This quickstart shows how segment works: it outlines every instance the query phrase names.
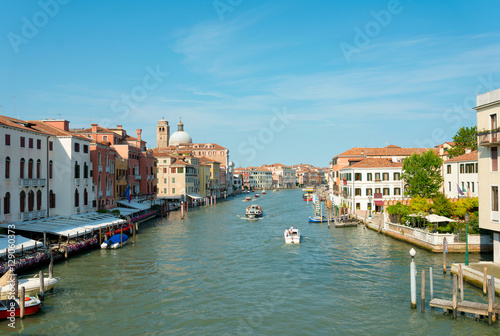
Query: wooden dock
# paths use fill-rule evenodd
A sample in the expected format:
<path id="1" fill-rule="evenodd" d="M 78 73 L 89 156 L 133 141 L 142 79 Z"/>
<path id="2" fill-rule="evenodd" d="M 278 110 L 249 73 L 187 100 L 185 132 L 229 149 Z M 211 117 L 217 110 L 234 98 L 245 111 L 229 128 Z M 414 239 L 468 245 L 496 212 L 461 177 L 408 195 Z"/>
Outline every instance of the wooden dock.
<path id="1" fill-rule="evenodd" d="M 488 304 L 484 303 L 480 303 L 467 301 L 457 302 L 457 311 L 460 312 L 473 314 L 483 316 L 488 316 Z M 441 308 L 448 311 L 453 311 L 453 300 L 446 300 L 434 298 L 429 303 L 430 307 Z M 495 314 L 500 314 L 500 303 L 494 303 L 491 311 Z"/>

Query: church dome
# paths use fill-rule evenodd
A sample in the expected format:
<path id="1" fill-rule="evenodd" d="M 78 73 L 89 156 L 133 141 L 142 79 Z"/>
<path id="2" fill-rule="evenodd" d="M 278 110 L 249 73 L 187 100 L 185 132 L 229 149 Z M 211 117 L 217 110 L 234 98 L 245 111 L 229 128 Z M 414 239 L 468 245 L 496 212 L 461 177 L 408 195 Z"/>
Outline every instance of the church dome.
<path id="1" fill-rule="evenodd" d="M 180 144 L 189 143 L 189 144 L 193 142 L 192 141 L 191 137 L 187 132 L 183 131 L 177 131 L 171 135 L 169 140 L 169 144 L 172 145 L 176 146 Z"/>
<path id="2" fill-rule="evenodd" d="M 171 135 L 169 140 L 169 144 L 172 145 L 176 146 L 180 144 L 187 144 L 185 143 L 191 144 L 192 142 L 191 136 L 186 132 L 184 130 L 184 125 L 181 120 L 178 124 L 178 131 L 177 131 Z"/>

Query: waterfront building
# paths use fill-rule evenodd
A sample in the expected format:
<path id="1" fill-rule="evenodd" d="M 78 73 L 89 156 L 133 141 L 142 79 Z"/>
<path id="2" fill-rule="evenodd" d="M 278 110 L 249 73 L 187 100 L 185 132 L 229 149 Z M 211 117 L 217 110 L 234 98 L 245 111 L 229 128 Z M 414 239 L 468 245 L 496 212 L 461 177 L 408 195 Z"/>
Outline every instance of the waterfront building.
<path id="1" fill-rule="evenodd" d="M 268 165 L 262 165 L 262 168 L 266 169 L 272 172 L 272 183 L 273 187 L 278 188 L 294 188 L 296 185 L 296 174 L 294 169 L 285 165 L 278 163 Z"/>
<path id="2" fill-rule="evenodd" d="M 50 135 L 48 150 L 49 168 L 48 176 L 49 196 L 49 216 L 66 216 L 94 211 L 96 207 L 96 187 L 93 182 L 92 177 L 94 167 L 91 160 L 90 151 L 90 147 L 92 140 L 83 136 L 71 132 L 69 128 L 69 121 L 65 120 L 59 120 L 49 119 L 40 121 L 29 121 L 40 130 Z"/>
<path id="3" fill-rule="evenodd" d="M 129 178 L 128 159 L 120 157 L 119 155 L 115 155 L 115 164 L 114 162 L 115 170 L 115 175 L 114 173 L 115 180 L 114 185 L 115 183 L 115 199 L 123 199 L 125 196 L 126 190 L 129 183 Z"/>
<path id="4" fill-rule="evenodd" d="M 450 159 L 444 162 L 444 195 L 449 198 L 472 197 L 478 197 L 478 179 L 479 181 L 478 172 L 478 152 L 476 150 Z"/>
<path id="5" fill-rule="evenodd" d="M 222 193 L 221 191 L 222 187 L 220 180 L 221 167 L 219 162 L 205 157 L 200 157 L 199 159 L 201 163 L 209 167 L 208 173 L 209 181 L 207 185 L 208 187 L 206 191 L 209 196 L 215 195 L 217 198 L 221 197 Z"/>
<path id="6" fill-rule="evenodd" d="M 137 137 L 131 137 L 119 124 L 115 129 L 101 127 L 96 124 L 91 124 L 91 128 L 87 129 L 71 130 L 77 134 L 83 135 L 98 142 L 108 142 L 122 160 L 126 160 L 128 165 L 128 185 L 130 185 L 133 196 L 148 197 L 153 197 L 157 190 L 155 173 L 156 169 L 156 160 L 153 155 L 151 150 L 146 148 L 146 142 L 142 138 L 142 129 L 136 129 Z M 124 195 L 116 195 L 119 199 L 123 199 Z"/>
<path id="7" fill-rule="evenodd" d="M 95 168 L 92 175 L 93 181 L 96 188 L 95 193 L 96 193 L 97 209 L 110 209 L 116 207 L 115 200 L 115 162 L 116 152 L 109 144 L 109 142 L 102 142 L 92 141 L 90 145 L 90 155 L 92 164 Z"/>
<path id="8" fill-rule="evenodd" d="M 191 136 L 184 129 L 184 124 L 180 121 L 178 124 L 178 130 L 171 135 L 168 142 L 163 141 L 169 131 L 168 127 L 168 122 L 162 119 L 157 123 L 157 151 L 175 153 L 187 153 L 194 157 L 201 158 L 205 157 L 219 163 L 221 171 L 217 174 L 219 176 L 216 183 L 219 188 L 216 193 L 218 198 L 224 191 L 228 195 L 232 194 L 233 184 L 232 177 L 234 173 L 234 165 L 229 159 L 229 149 L 214 143 L 193 143 Z"/>
<path id="9" fill-rule="evenodd" d="M 340 177 L 340 170 L 344 168 L 368 158 L 385 158 L 401 162 L 407 157 L 415 153 L 420 154 L 426 152 L 430 149 L 439 155 L 439 150 L 435 148 L 404 148 L 394 145 L 390 145 L 382 148 L 363 148 L 355 147 L 333 157 L 330 163 L 330 171 L 331 177 L 329 189 L 334 194 L 339 195 L 342 187 L 342 181 Z"/>
<path id="10" fill-rule="evenodd" d="M 187 201 L 189 197 L 194 200 L 200 199 L 200 185 L 199 172 L 200 160 L 191 156 L 181 155 L 175 155 L 165 152 L 159 151 L 155 151 L 155 156 L 158 161 L 158 169 L 157 173 L 158 179 L 157 183 L 158 187 L 158 196 L 181 196 L 182 201 Z"/>
<path id="11" fill-rule="evenodd" d="M 52 158 L 48 158 L 48 147 L 53 148 L 54 137 L 35 127 L 32 123 L 0 115 L 0 140 L 2 150 L 0 152 L 0 199 L 0 223 L 9 223 L 32 219 L 48 217 L 49 213 L 48 201 L 50 196 L 49 191 L 54 191 L 49 187 L 48 172 L 53 172 L 53 163 Z M 51 180 L 54 175 L 50 175 Z"/>
<path id="12" fill-rule="evenodd" d="M 233 186 L 235 193 L 240 193 L 242 190 L 242 185 L 243 187 L 242 180 L 242 176 L 239 174 L 234 174 L 233 181 Z"/>
<path id="13" fill-rule="evenodd" d="M 384 207 L 384 201 L 390 202 L 394 204 L 404 199 L 404 182 L 401 178 L 402 170 L 402 162 L 396 158 L 392 159 L 382 158 L 366 158 L 347 167 L 341 168 L 339 176 L 342 182 L 341 194 L 334 194 L 334 201 L 335 205 L 340 206 L 344 205 L 354 211 L 363 210 L 372 210 L 376 212 L 382 211 Z"/>
<path id="14" fill-rule="evenodd" d="M 499 191 L 500 181 L 498 157 L 498 150 L 500 146 L 500 129 L 498 125 L 498 119 L 500 115 L 500 89 L 477 95 L 477 105 L 475 108 L 477 112 L 478 148 L 479 218 L 479 227 L 493 232 L 493 259 L 495 263 L 500 263 L 500 234 Z"/>
<path id="15" fill-rule="evenodd" d="M 273 177 L 272 172 L 267 169 L 259 167 L 248 167 L 242 170 L 238 169 L 236 170 L 237 174 L 242 174 L 243 178 L 243 185 L 249 188 L 254 189 L 271 189 L 273 186 Z"/>

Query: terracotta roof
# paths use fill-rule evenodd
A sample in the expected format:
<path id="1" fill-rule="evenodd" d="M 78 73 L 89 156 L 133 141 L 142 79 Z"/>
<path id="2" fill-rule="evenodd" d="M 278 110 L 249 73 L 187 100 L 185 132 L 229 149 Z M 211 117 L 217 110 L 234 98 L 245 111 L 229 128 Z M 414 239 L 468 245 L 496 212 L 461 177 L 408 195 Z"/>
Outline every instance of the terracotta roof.
<path id="1" fill-rule="evenodd" d="M 199 157 L 197 158 L 201 161 L 199 162 L 210 162 L 219 163 L 219 164 L 221 163 L 215 160 L 210 159 L 206 157 Z"/>
<path id="2" fill-rule="evenodd" d="M 464 154 L 450 159 L 444 162 L 445 163 L 459 162 L 470 161 L 478 161 L 478 154 L 477 150 Z"/>
<path id="3" fill-rule="evenodd" d="M 368 158 L 359 162 L 341 169 L 360 168 L 398 168 L 402 167 L 402 163 L 400 162 L 394 162 L 390 159 L 384 158 Z"/>
<path id="4" fill-rule="evenodd" d="M 0 124 L 22 130 L 34 132 L 39 133 L 48 134 L 44 131 L 36 128 L 34 124 L 31 122 L 24 121 L 19 119 L 11 118 L 6 116 L 0 115 Z"/>
<path id="5" fill-rule="evenodd" d="M 31 123 L 35 124 L 37 129 L 39 129 L 48 134 L 55 135 L 53 136 L 70 137 L 76 137 L 82 140 L 84 139 L 90 142 L 94 140 L 82 135 L 76 134 L 70 131 L 66 131 L 38 120 L 35 121 L 28 121 Z"/>
<path id="6" fill-rule="evenodd" d="M 104 128 L 100 126 L 97 126 L 97 133 L 110 133 L 117 134 L 111 130 L 107 128 Z M 92 128 L 86 128 L 88 129 L 75 130 L 72 132 L 77 133 L 92 133 Z"/>
<path id="7" fill-rule="evenodd" d="M 431 150 L 438 154 L 439 154 L 438 149 L 434 148 L 403 148 L 392 145 L 385 147 L 381 148 L 359 147 L 352 148 L 334 157 L 353 157 L 357 156 L 361 157 L 370 156 L 409 156 L 415 153 L 420 154 Z"/>

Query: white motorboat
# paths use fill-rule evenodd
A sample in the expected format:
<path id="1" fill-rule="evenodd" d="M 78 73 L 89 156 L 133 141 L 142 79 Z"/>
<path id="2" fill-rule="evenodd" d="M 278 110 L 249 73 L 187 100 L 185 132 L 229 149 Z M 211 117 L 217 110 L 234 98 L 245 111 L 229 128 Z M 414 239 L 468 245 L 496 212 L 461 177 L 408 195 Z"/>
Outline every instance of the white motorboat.
<path id="1" fill-rule="evenodd" d="M 30 278 L 18 278 L 18 288 L 25 287 L 25 296 L 35 296 L 40 294 L 40 278 L 36 275 Z M 9 295 L 11 295 L 12 288 L 9 282 L 11 273 L 10 270 L 4 274 L 0 280 L 0 300 L 4 300 L 8 298 Z M 44 277 L 44 292 L 51 290 L 57 283 L 61 278 L 52 278 Z"/>
<path id="2" fill-rule="evenodd" d="M 300 231 L 292 226 L 290 228 L 285 230 L 284 233 L 285 243 L 292 243 L 292 244 L 301 242 L 301 238 Z"/>
<path id="3" fill-rule="evenodd" d="M 261 193 L 264 194 L 266 194 L 266 190 L 263 189 Z"/>
<path id="4" fill-rule="evenodd" d="M 263 213 L 262 210 L 262 209 L 259 205 L 255 205 L 255 204 L 246 208 L 246 217 L 251 219 L 259 217 L 261 217 Z"/>
<path id="5" fill-rule="evenodd" d="M 252 198 L 249 196 L 248 196 L 244 199 L 247 201 L 251 201 Z"/>

